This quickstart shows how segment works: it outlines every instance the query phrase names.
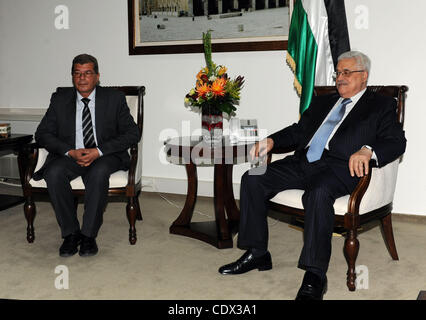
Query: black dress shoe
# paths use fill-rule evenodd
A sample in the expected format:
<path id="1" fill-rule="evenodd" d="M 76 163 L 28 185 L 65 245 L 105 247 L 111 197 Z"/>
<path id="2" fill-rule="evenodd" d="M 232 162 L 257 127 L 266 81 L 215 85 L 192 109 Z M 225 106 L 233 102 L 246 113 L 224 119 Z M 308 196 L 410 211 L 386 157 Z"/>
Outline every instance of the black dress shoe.
<path id="1" fill-rule="evenodd" d="M 97 254 L 98 250 L 98 249 L 95 238 L 89 237 L 83 235 L 79 253 L 80 256 L 93 256 Z"/>
<path id="2" fill-rule="evenodd" d="M 65 237 L 63 243 L 60 248 L 59 251 L 59 255 L 62 257 L 67 257 L 72 256 L 78 252 L 78 247 L 81 241 L 81 234 L 78 232 L 69 235 Z"/>
<path id="3" fill-rule="evenodd" d="M 219 268 L 218 272 L 225 275 L 228 274 L 241 274 L 250 271 L 254 269 L 258 269 L 259 271 L 263 271 L 272 269 L 272 263 L 271 256 L 269 252 L 260 257 L 254 257 L 250 250 L 248 250 L 236 261 L 230 264 L 225 265 Z"/>
<path id="4" fill-rule="evenodd" d="M 302 284 L 300 288 L 296 297 L 296 300 L 322 300 L 325 293 L 327 289 L 327 278 L 322 279 L 314 273 L 307 271 L 304 276 Z"/>

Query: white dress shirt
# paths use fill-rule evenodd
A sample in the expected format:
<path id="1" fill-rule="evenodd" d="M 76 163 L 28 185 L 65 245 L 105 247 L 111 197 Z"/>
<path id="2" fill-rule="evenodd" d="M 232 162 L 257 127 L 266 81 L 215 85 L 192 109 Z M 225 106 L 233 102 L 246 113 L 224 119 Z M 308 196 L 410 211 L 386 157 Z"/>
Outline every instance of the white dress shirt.
<path id="1" fill-rule="evenodd" d="M 76 109 L 76 117 L 75 121 L 76 125 L 75 140 L 75 149 L 80 149 L 85 148 L 84 143 L 83 133 L 82 120 L 82 116 L 84 107 L 84 103 L 80 100 L 83 98 L 77 90 Z M 96 126 L 95 115 L 95 107 L 96 87 L 87 98 L 91 100 L 88 105 L 91 116 L 93 131 L 94 139 L 97 146 Z M 103 154 L 98 147 L 97 149 L 101 157 Z M 65 154 L 68 155 L 68 152 Z"/>

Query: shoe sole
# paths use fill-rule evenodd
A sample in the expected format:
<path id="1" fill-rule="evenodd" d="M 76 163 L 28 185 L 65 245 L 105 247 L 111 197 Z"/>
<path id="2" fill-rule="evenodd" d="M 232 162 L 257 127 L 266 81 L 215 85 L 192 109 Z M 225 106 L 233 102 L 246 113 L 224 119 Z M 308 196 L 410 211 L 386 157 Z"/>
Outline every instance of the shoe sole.
<path id="1" fill-rule="evenodd" d="M 59 256 L 62 257 L 70 257 L 75 255 L 78 251 L 77 249 L 74 253 L 59 253 Z"/>
<path id="2" fill-rule="evenodd" d="M 319 298 L 318 298 L 312 300 L 323 300 L 324 295 L 327 293 L 328 287 L 328 282 L 327 280 L 324 286 L 323 291 L 320 296 Z M 295 300 L 298 300 L 298 295 L 297 295 Z"/>
<path id="3" fill-rule="evenodd" d="M 258 268 L 258 271 L 265 271 L 270 270 L 272 269 L 272 265 L 267 265 L 269 266 L 263 266 Z"/>
<path id="4" fill-rule="evenodd" d="M 98 251 L 94 252 L 86 252 L 88 253 L 84 252 L 86 253 L 79 252 L 79 256 L 84 257 L 88 257 L 96 255 L 98 252 Z"/>
<path id="5" fill-rule="evenodd" d="M 79 253 L 78 246 L 80 246 L 81 242 L 81 240 L 78 240 L 77 245 L 74 252 L 70 253 L 61 253 L 59 250 L 59 256 L 62 257 L 69 257 L 74 256 L 78 251 Z"/>
<path id="6" fill-rule="evenodd" d="M 268 266 L 263 266 L 256 268 L 251 269 L 244 272 L 234 273 L 236 272 L 221 272 L 219 271 L 220 274 L 225 275 L 237 275 L 246 273 L 256 269 L 259 271 L 267 271 L 272 269 L 272 265 L 266 265 Z"/>

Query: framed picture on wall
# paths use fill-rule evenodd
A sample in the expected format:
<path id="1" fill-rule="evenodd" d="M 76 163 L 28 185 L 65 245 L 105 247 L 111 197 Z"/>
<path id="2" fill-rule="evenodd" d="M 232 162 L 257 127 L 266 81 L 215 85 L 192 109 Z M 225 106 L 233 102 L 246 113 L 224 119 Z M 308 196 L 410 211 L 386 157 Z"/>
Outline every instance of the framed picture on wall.
<path id="1" fill-rule="evenodd" d="M 128 0 L 129 42 L 129 55 L 148 54 L 203 53 L 202 42 L 202 33 L 211 30 L 212 38 L 212 48 L 214 52 L 283 50 L 287 49 L 287 43 L 291 12 L 294 1 L 284 0 Z"/>

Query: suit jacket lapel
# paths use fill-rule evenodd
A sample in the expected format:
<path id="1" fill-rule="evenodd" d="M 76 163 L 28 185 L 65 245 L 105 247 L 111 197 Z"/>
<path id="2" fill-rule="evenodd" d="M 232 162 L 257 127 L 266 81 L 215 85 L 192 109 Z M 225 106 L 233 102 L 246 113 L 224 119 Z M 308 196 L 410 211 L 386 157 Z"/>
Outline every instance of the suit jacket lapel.
<path id="1" fill-rule="evenodd" d="M 66 118 L 71 120 L 66 122 L 69 126 L 67 132 L 70 132 L 70 143 L 72 140 L 72 144 L 75 149 L 76 123 L 76 101 L 77 97 L 76 90 L 74 89 L 66 106 L 65 107 L 64 111 L 64 115 Z"/>
<path id="2" fill-rule="evenodd" d="M 337 135 L 350 125 L 355 124 L 361 119 L 366 112 L 368 113 L 368 102 L 371 93 L 368 89 L 361 97 L 358 101 L 357 103 L 346 117 L 335 133 L 333 137 Z"/>
<path id="3" fill-rule="evenodd" d="M 95 114 L 96 132 L 96 136 L 98 144 L 99 144 L 103 141 L 101 141 L 102 138 L 100 133 L 102 132 L 103 128 L 103 119 L 104 119 L 102 114 L 103 110 L 103 106 L 105 105 L 106 101 L 106 100 L 102 87 L 98 86 L 96 87 L 95 106 Z"/>

